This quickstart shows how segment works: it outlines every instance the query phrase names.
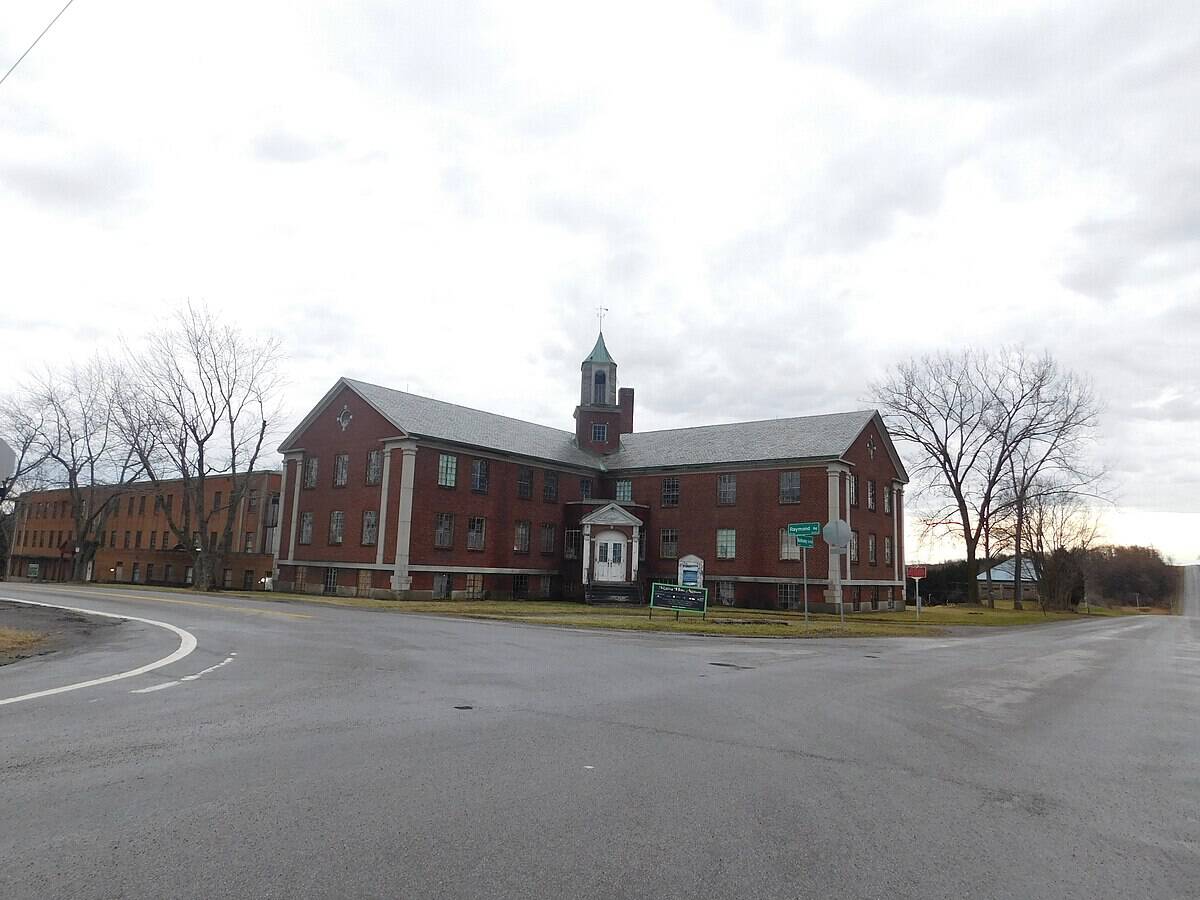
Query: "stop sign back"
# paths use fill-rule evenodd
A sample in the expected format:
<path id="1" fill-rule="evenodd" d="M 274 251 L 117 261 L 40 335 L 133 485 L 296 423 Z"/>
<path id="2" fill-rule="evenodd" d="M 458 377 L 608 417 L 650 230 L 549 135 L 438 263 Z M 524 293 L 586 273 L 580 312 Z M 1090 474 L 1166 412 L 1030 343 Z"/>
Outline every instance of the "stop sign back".
<path id="1" fill-rule="evenodd" d="M 908 578 L 919 579 L 927 577 L 927 570 L 926 566 L 918 565 L 911 565 L 906 567 L 906 574 Z"/>

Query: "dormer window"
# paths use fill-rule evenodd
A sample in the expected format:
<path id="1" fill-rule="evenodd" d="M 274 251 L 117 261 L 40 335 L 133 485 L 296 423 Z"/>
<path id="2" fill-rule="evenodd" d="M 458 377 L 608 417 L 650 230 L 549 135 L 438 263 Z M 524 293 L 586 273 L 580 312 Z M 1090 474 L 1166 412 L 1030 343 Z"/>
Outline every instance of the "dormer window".
<path id="1" fill-rule="evenodd" d="M 607 441 L 607 425 L 602 423 L 593 423 L 592 428 L 592 442 L 603 443 Z"/>
<path id="2" fill-rule="evenodd" d="M 593 395 L 593 403 L 599 405 L 605 404 L 607 395 L 606 375 L 603 371 L 599 371 L 594 374 Z"/>

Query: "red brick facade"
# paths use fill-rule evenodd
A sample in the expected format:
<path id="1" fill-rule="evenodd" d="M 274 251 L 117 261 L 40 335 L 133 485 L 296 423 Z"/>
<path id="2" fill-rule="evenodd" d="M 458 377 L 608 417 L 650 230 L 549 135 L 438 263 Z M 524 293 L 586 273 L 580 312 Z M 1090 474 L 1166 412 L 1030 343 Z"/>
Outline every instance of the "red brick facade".
<path id="1" fill-rule="evenodd" d="M 486 421 L 474 446 L 434 434 L 406 433 L 407 423 L 382 411 L 354 384 L 341 381 L 286 441 L 278 580 L 279 588 L 373 596 L 581 596 L 602 551 L 584 545 L 593 535 L 584 518 L 599 515 L 610 504 L 632 516 L 636 526 L 605 527 L 605 535 L 625 534 L 625 547 L 610 550 L 621 557 L 625 580 L 638 583 L 646 597 L 651 580 L 675 581 L 679 557 L 691 554 L 702 558 L 711 601 L 763 607 L 799 606 L 802 562 L 785 530 L 789 522 L 825 522 L 835 514 L 847 519 L 859 536 L 860 556 L 843 575 L 847 599 L 869 605 L 902 602 L 900 489 L 906 479 L 878 417 L 863 412 L 861 433 L 839 451 L 816 458 L 620 468 L 623 428 L 633 429 L 633 392 L 615 387 L 615 362 L 606 381 L 613 396 L 586 393 L 600 364 L 586 361 L 581 398 L 610 402 L 577 406 L 575 445 L 589 452 L 570 463 L 489 446 Z M 808 554 L 809 600 L 816 608 L 827 600 L 830 552 L 820 539 Z M 604 441 L 590 441 L 593 418 L 612 425 Z M 383 476 L 368 480 L 370 453 L 382 453 Z M 379 523 L 372 543 L 363 543 L 364 515 Z M 858 478 L 857 505 L 846 505 L 849 478 Z M 343 486 L 335 460 L 344 454 L 348 476 Z M 335 521 L 343 522 L 340 543 L 329 535 Z M 305 471 L 316 465 L 316 483 L 304 485 Z M 874 534 L 875 562 L 868 560 L 867 545 Z M 867 491 L 872 490 L 876 509 L 868 509 Z"/>

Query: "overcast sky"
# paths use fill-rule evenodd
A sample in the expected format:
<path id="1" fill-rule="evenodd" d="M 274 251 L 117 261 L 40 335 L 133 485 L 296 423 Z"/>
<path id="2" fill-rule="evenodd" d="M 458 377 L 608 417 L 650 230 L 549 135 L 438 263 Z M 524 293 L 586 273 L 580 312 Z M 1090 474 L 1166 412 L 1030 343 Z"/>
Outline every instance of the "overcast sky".
<path id="1" fill-rule="evenodd" d="M 1094 379 L 1106 407 L 1098 453 L 1111 469 L 1120 506 L 1106 520 L 1112 541 L 1153 543 L 1181 562 L 1200 555 L 1200 3 L 1187 2 L 967 3 L 687 3 L 223 2 L 186 6 L 145 0 L 78 0 L 0 90 L 0 373 L 6 381 L 44 360 L 65 361 L 140 332 L 185 298 L 199 299 L 248 328 L 278 333 L 288 353 L 285 432 L 342 374 L 570 429 L 580 361 L 593 345 L 598 304 L 622 385 L 636 387 L 639 430 L 865 407 L 869 382 L 905 356 L 937 348 L 1023 341 Z M 6 69 L 61 6 L 61 0 L 9 0 L 0 23 L 0 70 Z M 913 542 L 910 558 L 939 552 Z"/>

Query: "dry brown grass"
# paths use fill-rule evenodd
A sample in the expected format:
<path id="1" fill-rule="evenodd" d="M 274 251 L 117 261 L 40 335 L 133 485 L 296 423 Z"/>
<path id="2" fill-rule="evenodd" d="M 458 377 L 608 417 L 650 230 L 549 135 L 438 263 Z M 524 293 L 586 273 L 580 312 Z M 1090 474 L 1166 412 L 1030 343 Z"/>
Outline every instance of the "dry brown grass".
<path id="1" fill-rule="evenodd" d="M 0 627 L 0 654 L 15 654 L 28 651 L 43 641 L 47 636 L 41 633 L 5 627 Z"/>

